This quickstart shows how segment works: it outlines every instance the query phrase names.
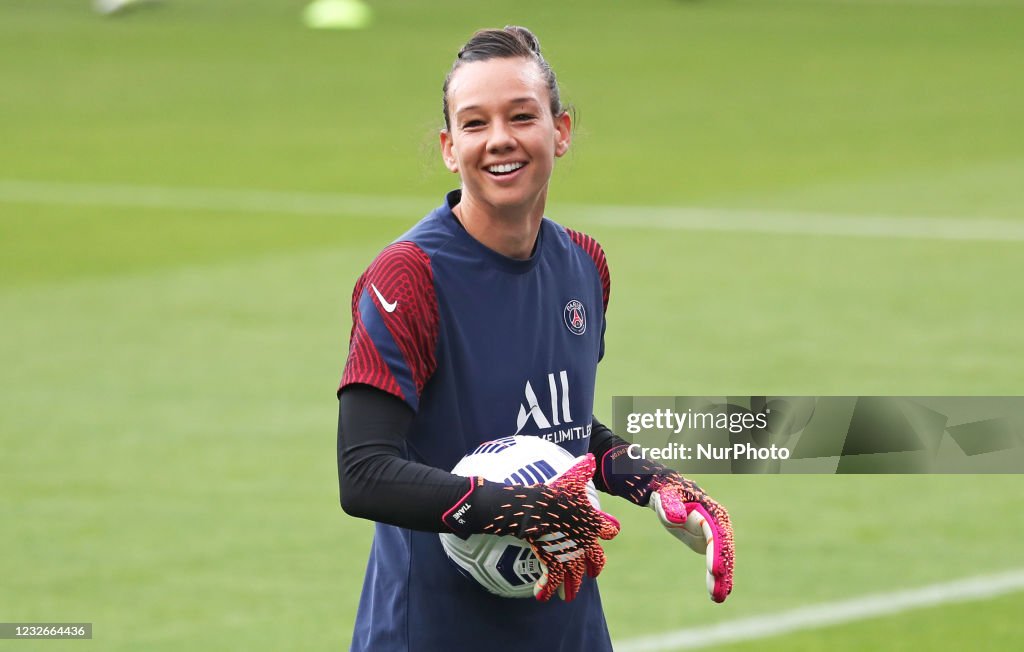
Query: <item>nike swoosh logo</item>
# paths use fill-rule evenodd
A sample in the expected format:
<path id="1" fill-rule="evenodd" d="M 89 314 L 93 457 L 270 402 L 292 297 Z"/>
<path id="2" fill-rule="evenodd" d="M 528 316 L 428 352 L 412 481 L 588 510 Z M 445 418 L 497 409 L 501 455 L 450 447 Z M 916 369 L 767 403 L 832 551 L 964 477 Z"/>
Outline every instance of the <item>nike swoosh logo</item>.
<path id="1" fill-rule="evenodd" d="M 379 300 L 382 306 L 387 313 L 391 313 L 394 312 L 398 304 L 397 300 L 391 303 L 387 302 L 375 285 L 371 283 L 371 287 Z"/>

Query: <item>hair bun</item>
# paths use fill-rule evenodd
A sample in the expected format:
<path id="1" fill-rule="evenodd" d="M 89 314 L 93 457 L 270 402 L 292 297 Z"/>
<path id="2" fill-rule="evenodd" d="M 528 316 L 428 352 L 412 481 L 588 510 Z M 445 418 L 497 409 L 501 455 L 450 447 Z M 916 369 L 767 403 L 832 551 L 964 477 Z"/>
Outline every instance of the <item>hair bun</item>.
<path id="1" fill-rule="evenodd" d="M 539 55 L 541 54 L 541 47 L 538 39 L 528 28 L 515 25 L 506 25 L 503 30 L 520 36 L 527 44 L 531 51 Z"/>

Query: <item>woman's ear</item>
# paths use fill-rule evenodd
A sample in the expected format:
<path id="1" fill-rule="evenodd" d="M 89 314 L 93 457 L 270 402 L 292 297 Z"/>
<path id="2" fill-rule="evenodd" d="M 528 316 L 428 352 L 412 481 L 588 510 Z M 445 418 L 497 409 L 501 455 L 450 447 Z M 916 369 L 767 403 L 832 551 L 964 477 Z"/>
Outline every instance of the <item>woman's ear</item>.
<path id="1" fill-rule="evenodd" d="M 569 149 L 571 143 L 572 129 L 572 120 L 568 111 L 564 111 L 559 115 L 554 118 L 556 130 L 555 139 L 555 157 L 562 157 Z"/>
<path id="2" fill-rule="evenodd" d="M 459 168 L 457 158 L 457 152 L 454 146 L 450 132 L 446 129 L 440 130 L 440 147 L 443 160 L 447 168 L 453 173 L 459 173 Z"/>

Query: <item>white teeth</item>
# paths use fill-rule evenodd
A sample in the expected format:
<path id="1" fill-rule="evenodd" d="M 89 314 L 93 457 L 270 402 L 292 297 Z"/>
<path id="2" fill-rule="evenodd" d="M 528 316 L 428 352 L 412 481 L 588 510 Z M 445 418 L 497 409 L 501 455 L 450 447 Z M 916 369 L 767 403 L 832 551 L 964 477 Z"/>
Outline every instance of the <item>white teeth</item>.
<path id="1" fill-rule="evenodd" d="M 518 162 L 519 163 L 514 163 L 490 166 L 486 169 L 491 173 L 500 174 L 509 173 L 523 167 L 524 163 Z"/>

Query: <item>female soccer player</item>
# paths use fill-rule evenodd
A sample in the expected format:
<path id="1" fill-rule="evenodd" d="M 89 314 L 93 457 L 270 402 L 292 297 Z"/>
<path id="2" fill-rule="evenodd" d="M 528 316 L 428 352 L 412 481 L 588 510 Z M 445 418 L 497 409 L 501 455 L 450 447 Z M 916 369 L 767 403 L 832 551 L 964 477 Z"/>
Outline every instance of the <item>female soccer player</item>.
<path id="1" fill-rule="evenodd" d="M 556 78 L 532 32 L 519 26 L 477 32 L 459 53 L 443 85 L 444 126 L 439 147 L 446 167 L 460 177 L 460 188 L 447 194 L 444 203 L 382 251 L 357 282 L 352 299 L 353 324 L 349 352 L 339 389 L 338 465 L 342 507 L 347 513 L 377 522 L 353 637 L 353 651 L 526 650 L 600 651 L 612 649 L 595 581 L 605 561 L 599 541 L 616 535 L 618 522 L 589 505 L 583 486 L 591 478 L 601 490 L 653 507 L 667 528 L 708 558 L 708 585 L 714 600 L 723 601 L 732 587 L 732 532 L 726 510 L 672 470 L 625 455 L 625 443 L 592 417 L 596 369 L 601 356 L 610 283 L 605 255 L 595 240 L 543 217 L 553 164 L 570 148 L 572 119 L 561 103 Z M 440 546 L 437 532 L 510 534 L 530 542 L 547 571 L 535 586 L 536 601 L 495 597 L 457 571 Z M 535 435 L 554 441 L 580 458 L 572 470 L 552 486 L 512 487 L 447 472 L 481 442 L 512 434 Z M 562 546 L 545 545 L 540 537 L 557 533 Z"/>

